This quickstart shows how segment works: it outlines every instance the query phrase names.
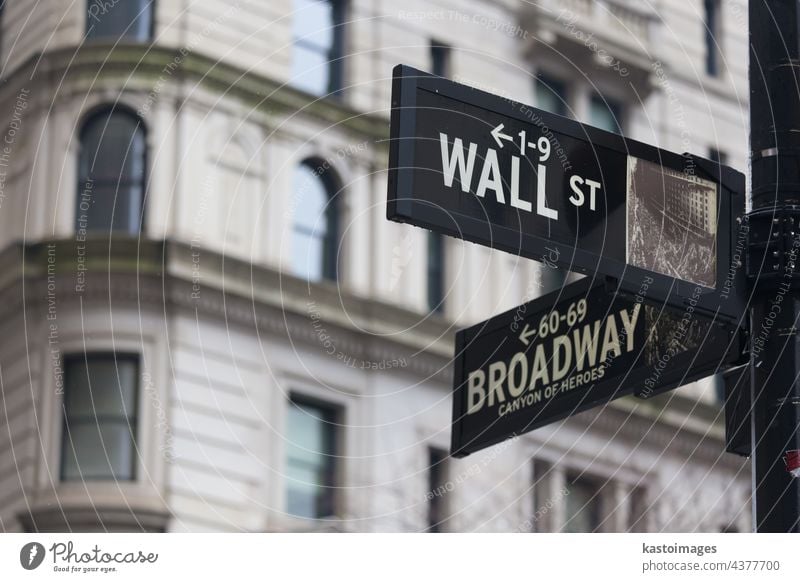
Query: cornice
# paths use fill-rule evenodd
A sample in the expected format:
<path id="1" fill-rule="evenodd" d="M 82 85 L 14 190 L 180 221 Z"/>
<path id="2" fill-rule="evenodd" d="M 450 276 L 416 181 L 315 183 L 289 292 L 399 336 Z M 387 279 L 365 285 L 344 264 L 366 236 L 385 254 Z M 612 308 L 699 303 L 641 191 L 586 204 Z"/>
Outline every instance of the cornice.
<path id="1" fill-rule="evenodd" d="M 127 44 L 110 45 L 93 42 L 34 55 L 10 74 L 0 88 L 0 104 L 14 98 L 20 87 L 57 85 L 62 92 L 84 81 L 92 87 L 101 89 L 104 81 L 115 81 L 114 86 L 118 88 L 120 79 L 132 90 L 151 90 L 160 77 L 171 83 L 194 82 L 218 93 L 223 92 L 239 99 L 252 110 L 262 110 L 266 115 L 278 112 L 294 114 L 301 109 L 304 116 L 314 118 L 324 123 L 326 127 L 338 126 L 357 134 L 361 139 L 367 137 L 380 144 L 389 137 L 388 117 L 360 112 L 349 106 L 345 100 L 316 97 L 271 78 L 194 51 L 157 45 Z M 39 100 L 52 97 L 52 91 L 36 91 Z M 167 76 L 164 72 L 171 66 L 172 70 Z"/>
<path id="2" fill-rule="evenodd" d="M 202 274 L 200 292 L 196 294 L 191 270 L 193 249 L 189 244 L 175 241 L 114 239 L 110 260 L 107 240 L 87 242 L 85 261 L 88 270 L 85 287 L 80 294 L 74 290 L 78 258 L 75 240 L 64 240 L 10 247 L 0 254 L 0 317 L 9 317 L 46 303 L 48 254 L 51 244 L 58 259 L 53 270 L 60 309 L 76 303 L 81 296 L 85 304 L 149 306 L 167 314 L 200 312 L 205 315 L 324 352 L 318 329 L 314 327 L 308 303 L 311 297 L 315 316 L 342 354 L 368 362 L 403 360 L 407 363 L 396 371 L 451 384 L 452 325 L 439 317 L 420 321 L 420 314 L 392 305 L 353 296 L 345 289 L 325 284 L 311 284 L 271 268 L 231 258 L 209 250 L 201 250 Z M 600 412 L 591 411 L 565 421 L 572 424 L 594 422 L 599 431 L 622 434 L 630 441 L 656 432 L 656 442 L 671 443 L 688 455 L 695 455 L 730 468 L 739 468 L 744 461 L 723 453 L 724 437 L 718 409 L 675 393 L 641 402 L 628 397 L 611 403 Z M 406 326 L 410 331 L 382 336 L 386 329 Z M 673 411 L 685 421 L 665 415 L 662 411 Z M 24 273 L 25 299 L 21 293 Z"/>

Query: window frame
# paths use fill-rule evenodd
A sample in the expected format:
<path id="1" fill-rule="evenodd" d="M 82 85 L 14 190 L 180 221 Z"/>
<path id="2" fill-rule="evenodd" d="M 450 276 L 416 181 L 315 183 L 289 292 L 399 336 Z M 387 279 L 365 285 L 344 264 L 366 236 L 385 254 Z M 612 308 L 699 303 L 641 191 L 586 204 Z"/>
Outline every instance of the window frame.
<path id="1" fill-rule="evenodd" d="M 594 105 L 600 105 L 611 113 L 613 121 L 617 127 L 616 129 L 599 128 L 605 131 L 609 131 L 616 134 L 623 136 L 625 135 L 625 104 L 620 100 L 607 97 L 597 91 L 594 91 L 590 94 L 588 103 L 589 107 L 589 115 L 592 116 L 592 110 Z M 598 127 L 593 119 L 589 119 L 589 124 L 594 127 Z"/>
<path id="2" fill-rule="evenodd" d="M 426 257 L 426 298 L 428 310 L 432 313 L 443 314 L 445 309 L 446 240 L 444 235 L 429 230 L 426 239 L 427 250 Z"/>
<path id="3" fill-rule="evenodd" d="M 450 462 L 449 455 L 445 449 L 429 445 L 427 449 L 428 454 L 427 483 L 429 499 L 426 505 L 426 533 L 443 533 L 447 531 L 446 523 L 449 517 L 448 504 L 448 494 L 447 485 L 450 479 Z M 440 495 L 436 494 L 437 490 L 443 487 L 445 491 Z"/>
<path id="4" fill-rule="evenodd" d="M 283 461 L 284 473 L 283 489 L 284 495 L 284 504 L 282 509 L 287 517 L 292 520 L 307 521 L 313 522 L 327 520 L 336 517 L 341 508 L 340 484 L 342 472 L 340 457 L 342 448 L 343 430 L 343 407 L 339 404 L 294 391 L 289 394 L 284 411 L 286 421 L 284 425 L 284 442 L 288 442 L 289 428 L 289 411 L 291 407 L 302 406 L 313 407 L 328 417 L 322 420 L 330 438 L 330 451 L 322 456 L 329 458 L 329 465 L 324 473 L 329 478 L 322 487 L 325 494 L 325 505 L 327 509 L 327 515 L 324 511 L 314 517 L 310 517 L 293 514 L 289 510 L 289 492 L 290 482 L 288 473 L 289 461 L 289 451 L 284 447 Z"/>
<path id="5" fill-rule="evenodd" d="M 322 94 L 310 93 L 321 98 L 329 97 L 334 99 L 341 100 L 343 94 L 345 82 L 344 68 L 346 16 L 348 8 L 347 4 L 348 0 L 312 0 L 318 2 L 323 2 L 331 5 L 331 19 L 332 37 L 331 44 L 326 56 L 327 60 L 328 85 Z M 315 52 L 320 48 L 304 38 L 292 36 L 292 45 L 291 63 L 295 58 L 294 46 Z M 296 11 L 293 11 L 292 18 L 296 18 Z M 302 91 L 307 91 L 303 88 L 295 87 Z"/>
<path id="6" fill-rule="evenodd" d="M 452 47 L 448 44 L 434 39 L 430 39 L 429 48 L 431 67 L 431 73 L 436 76 L 444 78 L 449 78 L 452 73 Z"/>
<path id="7" fill-rule="evenodd" d="M 138 0 L 148 6 L 149 14 L 149 21 L 147 24 L 147 31 L 144 39 L 140 39 L 128 36 L 123 33 L 113 36 L 90 36 L 89 32 L 89 9 L 92 4 L 102 4 L 102 0 L 86 0 L 86 8 L 83 12 L 85 17 L 83 42 L 109 43 L 113 42 L 114 44 L 127 43 L 136 43 L 143 44 L 150 43 L 154 40 L 155 32 L 155 23 L 157 0 Z M 128 23 L 128 28 L 130 28 L 131 23 Z"/>
<path id="8" fill-rule="evenodd" d="M 141 132 L 143 147 L 141 163 L 142 167 L 142 175 L 140 180 L 105 178 L 91 178 L 93 192 L 101 183 L 108 182 L 116 185 L 115 194 L 119 193 L 122 188 L 140 182 L 141 192 L 141 202 L 139 210 L 139 218 L 135 232 L 125 229 L 114 229 L 112 224 L 108 229 L 85 228 L 87 237 L 106 236 L 110 237 L 115 236 L 141 237 L 146 231 L 147 224 L 146 220 L 147 200 L 150 172 L 150 151 L 148 127 L 143 118 L 132 108 L 123 104 L 104 104 L 95 108 L 85 115 L 78 126 L 78 144 L 76 160 L 77 188 L 75 196 L 73 227 L 75 233 L 79 231 L 80 210 L 81 198 L 87 182 L 86 177 L 82 173 L 82 166 L 84 151 L 84 135 L 91 123 L 105 117 L 107 121 L 112 115 L 121 115 L 137 121 L 137 130 Z"/>
<path id="9" fill-rule="evenodd" d="M 306 158 L 297 164 L 295 171 L 304 166 L 319 180 L 327 195 L 327 202 L 324 209 L 325 233 L 322 237 L 322 256 L 321 275 L 319 279 L 312 279 L 308 277 L 310 281 L 318 283 L 322 281 L 339 282 L 340 270 L 338 252 L 340 243 L 342 214 L 341 209 L 341 181 L 328 162 L 315 158 Z M 298 229 L 296 218 L 296 214 L 300 209 L 297 204 L 292 217 L 292 237 L 299 232 L 306 236 L 314 236 L 314 230 L 308 232 L 304 229 Z M 298 272 L 293 269 L 294 275 L 299 276 Z M 294 196 L 299 195 L 295 191 Z"/>
<path id="10" fill-rule="evenodd" d="M 704 46 L 705 50 L 704 61 L 706 75 L 712 78 L 718 78 L 722 76 L 721 51 L 721 19 L 722 3 L 720 0 L 704 0 L 704 15 L 702 20 L 704 27 Z"/>
<path id="11" fill-rule="evenodd" d="M 564 483 L 565 487 L 568 492 L 564 497 L 565 501 L 564 506 L 564 519 L 560 529 L 561 532 L 570 533 L 598 533 L 602 530 L 603 518 L 604 489 L 610 486 L 611 481 L 605 480 L 605 484 L 600 478 L 582 473 L 568 471 L 564 477 Z M 571 520 L 573 516 L 570 516 L 568 510 L 570 501 L 576 481 L 582 486 L 589 486 L 594 492 L 588 503 L 581 507 L 580 511 L 585 511 L 588 506 L 591 511 L 592 528 L 589 532 L 575 531 L 568 529 L 567 525 Z"/>
<path id="12" fill-rule="evenodd" d="M 536 103 L 536 107 L 543 110 L 563 117 L 572 118 L 570 111 L 570 88 L 568 82 L 556 76 L 551 75 L 546 71 L 538 71 L 534 77 L 534 96 Z M 538 97 L 540 86 L 552 93 L 561 97 L 558 111 L 551 111 L 543 107 Z"/>
<path id="13" fill-rule="evenodd" d="M 120 483 L 135 483 L 139 477 L 139 449 L 140 429 L 139 424 L 142 412 L 140 400 L 141 394 L 141 382 L 142 356 L 139 352 L 127 351 L 89 350 L 85 351 L 74 351 L 63 353 L 61 357 L 61 365 L 64 375 L 64 386 L 60 414 L 61 421 L 60 440 L 58 451 L 59 475 L 59 484 L 92 482 L 101 483 L 111 482 Z M 114 417 L 111 421 L 115 423 L 124 422 L 131 439 L 132 452 L 131 457 L 130 477 L 120 478 L 114 475 L 106 477 L 85 476 L 82 472 L 80 478 L 66 478 L 65 473 L 67 449 L 72 443 L 70 432 L 72 425 L 68 411 L 68 387 L 67 369 L 70 361 L 75 361 L 84 366 L 88 374 L 89 361 L 93 358 L 108 358 L 113 361 L 118 372 L 117 362 L 121 359 L 134 361 L 136 383 L 133 389 L 133 409 L 128 416 Z M 98 419 L 97 415 L 81 418 L 80 423 L 84 424 Z M 116 388 L 120 387 L 118 382 Z M 95 423 L 100 424 L 99 420 Z"/>

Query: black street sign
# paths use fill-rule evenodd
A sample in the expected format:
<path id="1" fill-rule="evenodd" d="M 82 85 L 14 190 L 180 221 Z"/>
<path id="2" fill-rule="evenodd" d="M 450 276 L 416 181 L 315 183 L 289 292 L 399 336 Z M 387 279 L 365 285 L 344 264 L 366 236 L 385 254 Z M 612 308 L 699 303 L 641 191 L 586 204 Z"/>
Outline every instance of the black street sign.
<path id="1" fill-rule="evenodd" d="M 744 175 L 696 156 L 672 153 L 401 65 L 394 68 L 387 216 L 392 220 L 409 223 L 536 260 L 555 255 L 561 268 L 576 272 L 607 275 L 619 280 L 654 275 L 653 294 L 679 304 L 700 293 L 699 307 L 732 320 L 741 317 L 742 309 L 733 280 L 738 278 L 735 220 L 744 212 Z"/>
<path id="2" fill-rule="evenodd" d="M 695 308 L 693 299 L 681 309 L 655 301 L 648 297 L 653 278 L 646 275 L 639 282 L 638 288 L 622 289 L 613 280 L 593 281 L 588 277 L 491 319 L 457 333 L 454 372 L 453 418 L 451 454 L 461 457 L 508 438 L 563 419 L 571 415 L 631 394 L 646 398 L 717 372 L 742 359 L 741 337 L 735 325 L 720 319 L 709 318 Z"/>

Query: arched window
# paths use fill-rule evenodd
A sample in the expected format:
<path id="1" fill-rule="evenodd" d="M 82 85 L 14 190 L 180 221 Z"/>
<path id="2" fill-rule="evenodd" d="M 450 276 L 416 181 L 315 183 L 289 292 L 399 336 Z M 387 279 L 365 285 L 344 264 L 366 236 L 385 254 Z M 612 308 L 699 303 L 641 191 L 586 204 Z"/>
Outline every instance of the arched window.
<path id="1" fill-rule="evenodd" d="M 87 0 L 86 36 L 90 39 L 106 39 L 115 41 L 119 39 L 130 41 L 144 42 L 150 40 L 152 36 L 153 12 L 155 0 L 119 0 L 115 1 L 101 0 Z"/>
<path id="2" fill-rule="evenodd" d="M 293 183 L 295 199 L 295 206 L 292 243 L 293 263 L 293 271 L 297 275 L 311 281 L 324 279 L 336 280 L 339 226 L 338 203 L 336 196 L 336 181 L 322 163 L 307 160 L 298 165 L 295 171 Z"/>
<path id="3" fill-rule="evenodd" d="M 76 227 L 79 233 L 88 232 L 119 232 L 136 235 L 141 227 L 145 184 L 146 144 L 145 132 L 140 118 L 126 111 L 109 110 L 92 115 L 83 125 L 80 135 L 79 176 L 76 211 Z"/>

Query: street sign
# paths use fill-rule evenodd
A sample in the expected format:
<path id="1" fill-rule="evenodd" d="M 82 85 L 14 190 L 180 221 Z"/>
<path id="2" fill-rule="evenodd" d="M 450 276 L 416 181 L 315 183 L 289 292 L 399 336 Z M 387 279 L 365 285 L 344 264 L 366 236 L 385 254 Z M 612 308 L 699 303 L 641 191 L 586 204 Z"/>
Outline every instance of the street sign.
<path id="1" fill-rule="evenodd" d="M 680 308 L 653 301 L 648 294 L 653 278 L 645 274 L 636 290 L 620 288 L 613 280 L 593 281 L 588 277 L 491 319 L 457 333 L 454 367 L 454 387 L 451 455 L 461 457 L 503 440 L 563 419 L 574 414 L 630 394 L 648 397 L 720 371 L 743 357 L 737 326 L 723 320 L 710 318 L 695 309 L 692 303 Z"/>
<path id="2" fill-rule="evenodd" d="M 652 295 L 684 302 L 699 293 L 699 308 L 733 320 L 741 317 L 742 305 L 732 280 L 740 278 L 738 264 L 734 259 L 737 242 L 734 224 L 744 210 L 744 175 L 696 156 L 672 153 L 401 65 L 394 68 L 387 218 L 405 222 L 536 260 L 555 255 L 561 268 L 576 272 L 607 275 L 619 280 L 654 275 Z"/>

